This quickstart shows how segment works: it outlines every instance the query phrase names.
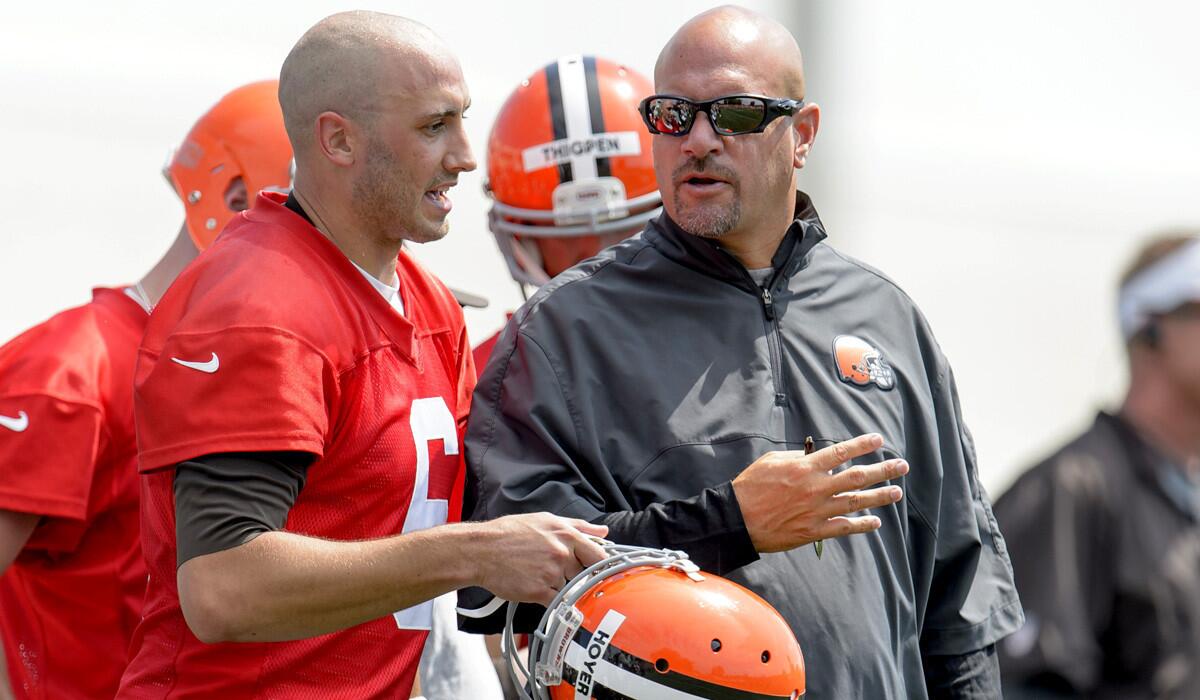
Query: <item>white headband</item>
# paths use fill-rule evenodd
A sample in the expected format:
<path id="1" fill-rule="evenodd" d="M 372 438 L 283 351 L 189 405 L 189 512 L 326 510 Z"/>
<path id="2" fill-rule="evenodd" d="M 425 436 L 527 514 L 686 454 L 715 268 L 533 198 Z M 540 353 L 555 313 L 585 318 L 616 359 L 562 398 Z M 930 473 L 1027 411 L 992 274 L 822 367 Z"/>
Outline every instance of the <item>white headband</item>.
<path id="1" fill-rule="evenodd" d="M 1200 239 L 1196 239 L 1136 275 L 1118 291 L 1118 310 L 1121 330 L 1126 341 L 1130 340 L 1147 326 L 1153 316 L 1169 312 L 1188 302 L 1200 302 Z"/>

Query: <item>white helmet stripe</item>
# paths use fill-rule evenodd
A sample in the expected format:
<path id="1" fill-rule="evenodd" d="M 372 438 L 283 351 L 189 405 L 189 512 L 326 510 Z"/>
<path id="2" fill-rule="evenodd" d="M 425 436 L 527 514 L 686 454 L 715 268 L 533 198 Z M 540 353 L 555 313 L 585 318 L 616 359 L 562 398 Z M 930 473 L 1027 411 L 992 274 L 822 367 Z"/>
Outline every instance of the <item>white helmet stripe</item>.
<path id="1" fill-rule="evenodd" d="M 566 655 L 566 664 L 581 674 L 591 669 L 592 682 L 587 693 L 582 695 L 579 691 L 579 675 L 576 680 L 576 700 L 584 700 L 592 698 L 592 688 L 599 684 L 618 693 L 641 700 L 708 700 L 702 696 L 687 693 L 634 674 L 613 664 L 602 658 L 593 660 L 588 657 L 587 650 L 573 641 Z"/>
<path id="2" fill-rule="evenodd" d="M 568 142 L 587 140 L 592 136 L 592 129 L 584 62 L 581 55 L 564 56 L 558 60 L 558 74 L 561 90 L 563 110 L 566 128 L 566 138 Z M 595 179 L 598 175 L 594 156 L 589 153 L 571 156 L 572 176 L 575 181 Z"/>

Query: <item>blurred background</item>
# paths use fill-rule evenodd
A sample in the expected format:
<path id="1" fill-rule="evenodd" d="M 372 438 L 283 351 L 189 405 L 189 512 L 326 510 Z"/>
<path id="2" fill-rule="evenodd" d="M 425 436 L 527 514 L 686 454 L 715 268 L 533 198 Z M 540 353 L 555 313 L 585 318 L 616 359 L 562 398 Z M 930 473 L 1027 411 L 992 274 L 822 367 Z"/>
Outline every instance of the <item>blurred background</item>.
<path id="1" fill-rule="evenodd" d="M 1097 406 L 1113 405 L 1125 385 L 1124 358 L 1114 316 L 1115 282 L 1133 250 L 1153 232 L 1174 224 L 1200 224 L 1200 65 L 1193 42 L 1200 11 L 1198 3 L 1015 0 L 998 5 L 929 0 L 918 4 L 826 0 L 806 2 L 742 2 L 790 25 L 806 54 L 809 98 L 823 107 L 821 131 L 800 183 L 813 197 L 834 245 L 891 275 L 923 308 L 956 370 L 965 416 L 976 437 L 984 483 L 996 494 L 1024 467 L 1091 420 Z M 501 3 L 324 2 L 74 2 L 9 3 L 0 14 L 0 343 L 63 308 L 87 301 L 92 286 L 135 282 L 161 254 L 177 232 L 184 211 L 159 170 L 196 118 L 233 86 L 277 75 L 283 57 L 303 31 L 328 13 L 360 7 L 402 14 L 427 23 L 459 50 L 473 97 L 468 124 L 482 166 L 452 190 L 451 236 L 413 251 L 450 284 L 491 298 L 489 309 L 467 311 L 469 330 L 478 341 L 490 335 L 521 300 L 487 229 L 483 160 L 489 128 L 504 98 L 524 77 L 561 54 L 589 53 L 615 59 L 649 75 L 659 48 L 684 20 L 715 3 L 577 2 L 517 0 Z"/>

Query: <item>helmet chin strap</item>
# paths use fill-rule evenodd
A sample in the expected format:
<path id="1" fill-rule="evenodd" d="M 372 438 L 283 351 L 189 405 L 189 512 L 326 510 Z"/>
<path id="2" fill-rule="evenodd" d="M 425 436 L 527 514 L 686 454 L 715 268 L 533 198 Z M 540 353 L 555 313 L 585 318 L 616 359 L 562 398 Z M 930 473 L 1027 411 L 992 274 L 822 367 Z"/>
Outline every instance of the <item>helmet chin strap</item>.
<path id="1" fill-rule="evenodd" d="M 523 700 L 550 700 L 548 688 L 562 683 L 562 670 L 565 649 L 583 621 L 583 616 L 575 604 L 601 581 L 634 568 L 650 566 L 677 569 L 696 581 L 705 580 L 699 569 L 683 551 L 623 545 L 593 537 L 610 556 L 585 569 L 564 585 L 548 606 L 530 640 L 526 663 L 522 663 L 516 645 L 513 627 L 518 604 L 509 602 L 502 644 L 506 671 Z M 541 658 L 547 649 L 554 655 L 551 659 Z"/>

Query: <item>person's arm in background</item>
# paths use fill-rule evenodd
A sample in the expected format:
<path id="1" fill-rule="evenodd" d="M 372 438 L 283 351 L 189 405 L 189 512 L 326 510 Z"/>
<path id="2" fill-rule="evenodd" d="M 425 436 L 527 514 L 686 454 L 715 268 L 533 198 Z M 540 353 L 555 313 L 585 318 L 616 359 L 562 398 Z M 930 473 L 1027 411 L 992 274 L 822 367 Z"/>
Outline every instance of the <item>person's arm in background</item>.
<path id="1" fill-rule="evenodd" d="M 4 574 L 23 548 L 40 519 L 39 515 L 8 510 L 0 509 L 0 577 Z M 0 700 L 10 700 L 14 697 L 8 672 L 6 657 L 2 639 L 0 639 Z"/>

